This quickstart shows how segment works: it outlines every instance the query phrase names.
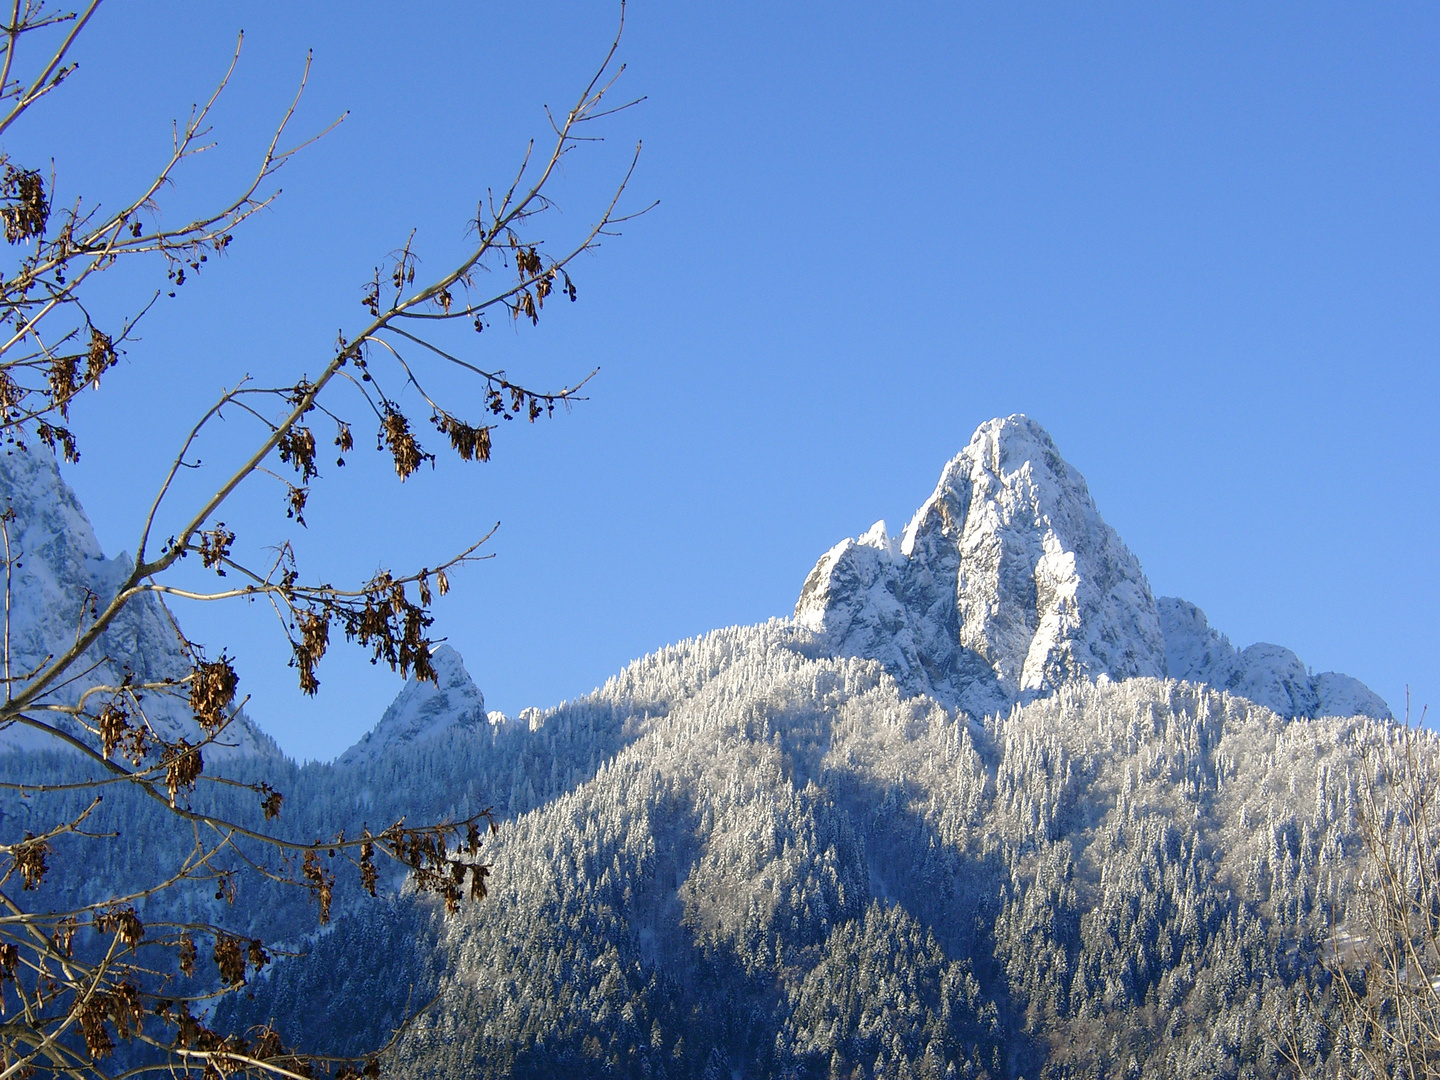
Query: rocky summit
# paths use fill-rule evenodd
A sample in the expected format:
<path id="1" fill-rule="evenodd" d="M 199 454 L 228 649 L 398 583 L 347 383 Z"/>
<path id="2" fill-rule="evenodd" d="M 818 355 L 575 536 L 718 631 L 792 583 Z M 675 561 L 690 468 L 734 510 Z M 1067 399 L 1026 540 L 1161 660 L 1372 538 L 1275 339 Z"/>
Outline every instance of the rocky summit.
<path id="1" fill-rule="evenodd" d="M 1197 606 L 1174 598 L 1155 599 L 1140 564 L 1115 531 L 1101 518 L 1082 475 L 1061 457 L 1047 431 L 1026 416 L 1016 415 L 983 423 L 964 450 L 946 465 L 933 494 L 921 505 L 898 539 L 890 537 L 882 520 L 857 540 L 848 538 L 823 555 L 804 583 L 793 617 L 837 654 L 878 659 L 904 688 L 980 716 L 1047 695 L 1073 679 L 1173 677 L 1231 690 L 1287 716 L 1347 715 L 1390 716 L 1386 704 L 1359 681 L 1333 672 L 1312 677 L 1290 650 L 1262 643 L 1240 652 L 1209 626 Z"/>

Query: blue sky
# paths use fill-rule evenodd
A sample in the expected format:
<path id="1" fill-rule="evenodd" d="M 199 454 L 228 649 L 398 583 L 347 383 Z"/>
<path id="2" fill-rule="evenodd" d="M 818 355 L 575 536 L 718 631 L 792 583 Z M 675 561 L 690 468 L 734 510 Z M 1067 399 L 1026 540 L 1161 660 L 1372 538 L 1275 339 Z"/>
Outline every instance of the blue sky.
<path id="1" fill-rule="evenodd" d="M 1237 644 L 1280 642 L 1316 669 L 1351 672 L 1403 710 L 1405 690 L 1440 705 L 1437 380 L 1440 283 L 1440 13 L 1420 6 L 750 4 L 664 5 L 638 0 L 629 7 L 622 91 L 648 97 L 568 162 L 548 237 L 584 228 L 643 137 L 631 205 L 661 205 L 578 266 L 579 301 L 530 326 L 457 339 L 479 359 L 540 384 L 560 385 L 599 365 L 590 400 L 566 417 L 502 434 L 489 466 L 445 462 L 399 486 L 385 461 L 360 455 L 316 490 L 300 554 L 334 580 L 436 560 L 500 521 L 491 560 L 460 572 L 436 619 L 495 707 L 511 712 L 585 693 L 635 656 L 710 628 L 788 614 L 807 570 L 830 545 L 883 517 L 899 528 L 982 420 L 1021 411 L 1043 422 L 1147 571 L 1155 592 L 1190 598 Z M 217 148 L 187 168 L 160 208 L 174 222 L 236 188 L 288 98 L 310 47 L 316 59 L 296 130 L 314 131 L 348 108 L 348 120 L 284 171 L 282 198 L 238 234 L 230 255 L 156 309 L 107 390 L 76 411 L 84 459 L 67 471 L 109 552 L 133 547 L 144 499 L 192 417 L 240 374 L 286 378 L 322 365 L 338 330 L 360 325 L 360 285 L 414 228 L 426 271 L 460 255 L 478 197 L 512 173 L 528 137 L 545 133 L 542 105 L 568 103 L 606 47 L 617 13 L 610 5 L 144 3 L 102 7 L 71 83 L 5 148 L 23 160 L 54 158 L 61 191 L 114 202 L 144 180 L 167 149 L 169 122 L 206 94 L 245 29 L 240 71 L 216 115 Z M 192 635 L 238 654 L 252 714 L 296 756 L 330 758 L 373 724 L 400 684 L 351 653 L 328 656 L 314 702 L 292 691 L 285 649 L 260 609 L 181 610 Z M 226 516 L 252 550 L 285 536 L 278 490 L 257 487 Z M 159 274 L 118 277 L 96 303 L 117 313 Z M 248 437 L 237 419 L 213 446 L 216 463 Z"/>

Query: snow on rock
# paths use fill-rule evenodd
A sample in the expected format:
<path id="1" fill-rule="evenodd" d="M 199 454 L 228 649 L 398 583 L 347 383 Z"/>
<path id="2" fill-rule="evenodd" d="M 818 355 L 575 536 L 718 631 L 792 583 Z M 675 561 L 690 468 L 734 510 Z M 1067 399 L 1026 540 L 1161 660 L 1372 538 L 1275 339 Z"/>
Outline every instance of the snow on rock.
<path id="1" fill-rule="evenodd" d="M 796 607 L 795 621 L 823 636 L 836 652 L 879 659 L 909 691 L 929 694 L 978 714 L 1006 709 L 1015 701 L 1045 694 L 1071 679 L 1106 674 L 1113 678 L 1165 675 L 1164 642 L 1153 598 L 1137 560 L 1099 515 L 1082 476 L 1060 456 L 1048 434 L 1028 417 L 1016 415 L 982 424 L 964 450 L 946 466 L 935 490 L 913 517 L 897 545 L 879 523 L 858 541 L 845 541 L 823 556 L 807 580 Z"/>
<path id="2" fill-rule="evenodd" d="M 1238 684 L 1242 677 L 1242 665 L 1239 652 L 1224 635 L 1210 627 L 1203 610 L 1189 602 L 1175 597 L 1160 597 L 1157 602 L 1166 649 L 1167 672 L 1171 677 L 1204 683 L 1221 688 L 1229 688 Z"/>
<path id="3" fill-rule="evenodd" d="M 412 676 L 385 712 L 376 726 L 338 759 L 339 765 L 373 761 L 395 748 L 426 741 L 454 727 L 507 726 L 510 722 L 500 713 L 487 714 L 483 695 L 466 670 L 461 655 L 448 645 L 440 645 L 432 653 L 432 662 L 437 678 L 435 682 L 422 681 Z"/>
<path id="4" fill-rule="evenodd" d="M 1265 705 L 1284 716 L 1357 715 L 1389 717 L 1385 703 L 1359 681 L 1332 672 L 1313 677 L 1290 650 L 1260 642 L 1241 652 L 1207 623 L 1199 607 L 1171 597 L 1157 602 L 1136 558 L 1099 514 L 1083 477 L 1062 458 L 1045 429 L 1025 416 L 1014 415 L 982 424 L 963 451 L 945 466 L 935 491 L 919 509 L 897 542 L 879 521 L 857 540 L 844 540 L 821 557 L 802 588 L 793 617 L 835 654 L 879 660 L 909 693 L 924 693 L 976 715 L 1002 711 L 1077 679 L 1167 676 L 1207 683 Z"/>
<path id="5" fill-rule="evenodd" d="M 1165 641 L 1169 677 L 1213 685 L 1263 705 L 1283 716 L 1367 716 L 1385 720 L 1393 715 L 1384 701 L 1360 681 L 1334 671 L 1313 675 L 1291 650 L 1270 643 L 1257 643 L 1238 651 L 1227 638 L 1210 627 L 1203 611 L 1191 602 L 1164 596 L 1157 600 Z"/>
<path id="6" fill-rule="evenodd" d="M 500 732 L 507 731 L 519 727 L 521 722 L 515 718 L 510 717 L 502 711 L 492 710 L 487 713 L 487 719 L 493 731 Z"/>
<path id="7" fill-rule="evenodd" d="M 0 504 L 15 514 L 9 528 L 12 559 L 10 640 L 12 672 L 29 671 L 68 648 L 92 611 L 105 607 L 134 565 L 126 553 L 106 560 L 79 500 L 60 475 L 52 453 L 39 447 L 26 451 L 13 446 L 0 453 Z M 152 595 L 141 595 L 129 603 L 77 666 L 86 672 L 54 693 L 54 700 L 72 704 L 85 689 L 98 685 L 117 685 L 128 672 L 142 683 L 185 678 L 191 666 L 168 615 Z M 162 738 L 200 740 L 200 730 L 184 701 L 175 695 L 151 693 L 142 702 L 148 720 Z M 231 754 L 279 754 L 275 744 L 242 715 L 204 753 L 220 759 Z M 0 749 L 30 748 L 57 749 L 56 739 L 18 723 L 0 731 Z"/>
<path id="8" fill-rule="evenodd" d="M 1305 666 L 1293 651 L 1278 645 L 1267 643 L 1255 643 L 1240 652 L 1240 678 L 1233 688 L 1234 692 L 1247 699 L 1270 707 L 1282 716 L 1315 716 L 1318 702 Z"/>
<path id="9" fill-rule="evenodd" d="M 1392 712 L 1384 700 L 1361 681 L 1343 673 L 1333 672 L 1323 672 L 1313 677 L 1312 685 L 1317 699 L 1316 716 L 1348 717 L 1362 715 L 1380 719 L 1392 718 Z"/>

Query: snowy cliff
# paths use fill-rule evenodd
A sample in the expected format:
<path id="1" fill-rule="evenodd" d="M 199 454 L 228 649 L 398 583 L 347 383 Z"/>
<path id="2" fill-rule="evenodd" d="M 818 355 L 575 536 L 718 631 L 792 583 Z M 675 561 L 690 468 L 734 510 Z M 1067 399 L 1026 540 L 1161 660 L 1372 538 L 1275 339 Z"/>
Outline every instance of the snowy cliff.
<path id="1" fill-rule="evenodd" d="M 1047 695 L 1071 680 L 1090 678 L 1172 677 L 1202 682 L 1239 694 L 1288 716 L 1349 715 L 1390 716 L 1384 702 L 1359 681 L 1332 672 L 1312 677 L 1290 650 L 1260 643 L 1240 652 L 1209 627 L 1200 609 L 1179 600 L 1156 601 L 1137 559 L 1099 514 L 1083 477 L 1061 457 L 1045 429 L 1023 415 L 983 423 L 964 450 L 946 465 L 936 488 L 896 541 L 880 521 L 857 540 L 845 540 L 822 556 L 804 584 L 794 612 L 797 623 L 817 633 L 835 654 L 879 659 L 907 691 L 928 694 L 977 715 L 1006 710 L 1015 703 Z"/>
<path id="2" fill-rule="evenodd" d="M 11 673 L 31 671 L 70 646 L 89 617 L 111 599 L 132 568 L 128 554 L 106 559 L 82 506 L 60 475 L 53 455 L 41 448 L 26 451 L 12 446 L 0 454 L 0 508 L 14 513 L 9 525 L 11 559 L 10 606 Z M 191 669 L 171 621 L 157 600 L 147 594 L 131 601 L 85 657 L 83 674 L 55 694 L 58 701 L 73 702 L 89 686 L 118 684 L 128 674 L 142 682 L 185 678 Z M 153 693 L 143 701 L 148 719 L 160 735 L 172 739 L 182 735 L 196 742 L 201 735 L 191 713 L 178 698 Z M 212 756 L 240 753 L 278 754 L 274 743 L 242 716 L 205 753 Z M 18 724 L 0 731 L 0 748 L 57 748 L 53 738 Z"/>

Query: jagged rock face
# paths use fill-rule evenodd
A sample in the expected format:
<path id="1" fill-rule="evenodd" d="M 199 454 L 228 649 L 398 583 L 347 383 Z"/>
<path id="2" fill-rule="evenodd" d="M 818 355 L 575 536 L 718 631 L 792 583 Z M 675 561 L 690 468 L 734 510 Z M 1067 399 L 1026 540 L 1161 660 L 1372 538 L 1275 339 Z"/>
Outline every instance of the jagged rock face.
<path id="1" fill-rule="evenodd" d="M 1391 718 L 1391 711 L 1382 699 L 1357 679 L 1334 671 L 1311 676 L 1307 668 L 1291 650 L 1268 643 L 1257 643 L 1241 651 L 1230 644 L 1229 638 L 1210 627 L 1205 615 L 1196 605 L 1177 598 L 1161 597 L 1157 602 L 1165 638 L 1169 677 L 1210 684 L 1266 706 L 1283 716 L 1367 716 L 1379 719 Z"/>
<path id="2" fill-rule="evenodd" d="M 494 721 L 487 714 L 483 695 L 468 673 L 458 652 L 447 645 L 440 645 L 431 655 L 436 677 L 435 682 L 421 681 L 412 677 L 387 709 L 376 726 L 337 760 L 342 765 L 373 761 L 395 749 L 431 739 L 452 728 L 509 722 L 498 713 Z"/>
<path id="3" fill-rule="evenodd" d="M 795 609 L 795 622 L 815 632 L 833 653 L 877 659 L 912 693 L 924 693 L 976 715 L 1001 711 L 1078 679 L 1169 676 L 1224 688 L 1288 716 L 1391 716 L 1384 702 L 1358 680 L 1334 672 L 1312 677 L 1292 651 L 1260 642 L 1241 652 L 1208 626 L 1202 611 L 1180 599 L 1155 600 L 1137 559 L 1098 513 L 1082 475 L 1062 459 L 1047 433 L 1031 419 L 1016 415 L 982 424 L 964 450 L 946 466 L 935 490 L 896 542 L 879 522 L 857 540 L 845 540 L 822 557 L 806 581 Z"/>
<path id="4" fill-rule="evenodd" d="M 1048 434 L 1031 419 L 1017 415 L 983 424 L 963 451 L 945 467 L 934 494 L 920 507 L 897 545 L 879 523 L 857 541 L 845 541 L 824 555 L 805 583 L 795 614 L 797 622 L 825 636 L 839 652 L 881 659 L 907 689 L 931 694 L 975 712 L 987 712 L 1051 691 L 1069 680 L 1106 674 L 1115 679 L 1165 675 L 1165 649 L 1156 606 L 1137 559 L 1099 515 L 1082 476 L 1060 456 Z"/>
<path id="5" fill-rule="evenodd" d="M 93 606 L 103 608 L 133 567 L 128 554 L 106 559 L 77 497 L 62 479 L 52 455 L 44 449 L 24 450 L 12 447 L 0 454 L 0 505 L 15 513 L 9 528 L 12 559 L 10 635 L 12 672 L 31 670 L 69 647 Z M 91 685 L 117 685 L 126 672 L 143 682 L 186 678 L 191 668 L 169 617 L 152 595 L 143 595 L 128 604 L 86 656 L 80 667 L 91 669 L 56 694 L 60 700 L 73 701 Z M 153 693 L 143 701 L 149 721 L 162 736 L 172 739 L 182 736 L 196 742 L 202 735 L 189 710 L 177 699 Z M 274 743 L 242 716 L 205 753 L 216 758 L 236 753 L 279 754 Z M 0 732 L 0 748 L 58 748 L 54 738 L 17 724 Z"/>

